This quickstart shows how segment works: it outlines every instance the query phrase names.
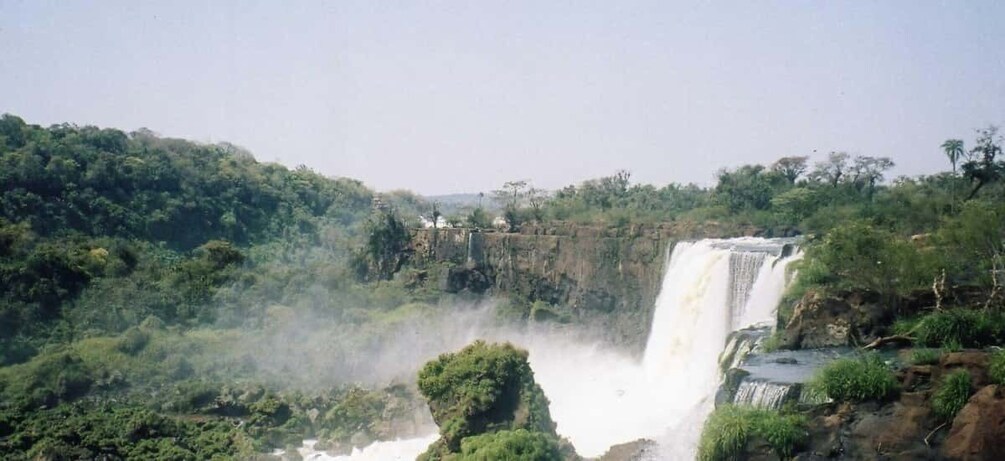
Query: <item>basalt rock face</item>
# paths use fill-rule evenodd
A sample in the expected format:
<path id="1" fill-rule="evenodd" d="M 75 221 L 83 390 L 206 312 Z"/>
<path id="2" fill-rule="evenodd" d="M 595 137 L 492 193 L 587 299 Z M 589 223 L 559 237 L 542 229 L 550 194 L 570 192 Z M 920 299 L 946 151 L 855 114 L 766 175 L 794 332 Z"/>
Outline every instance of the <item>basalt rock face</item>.
<path id="1" fill-rule="evenodd" d="M 896 401 L 820 405 L 809 414 L 809 440 L 806 447 L 793 458 L 799 460 L 972 460 L 976 461 L 1005 459 L 1005 389 L 989 383 L 987 372 L 989 353 L 981 351 L 964 351 L 943 355 L 938 364 L 908 366 L 898 372 L 901 391 Z M 932 398 L 946 374 L 965 369 L 970 375 L 975 393 L 951 423 L 945 425 L 932 411 Z M 773 459 L 754 457 L 750 459 Z"/>
<path id="2" fill-rule="evenodd" d="M 809 291 L 796 305 L 791 318 L 785 327 L 783 338 L 784 349 L 809 349 L 858 345 L 867 343 L 882 335 L 892 323 L 895 312 L 888 304 L 882 302 L 877 295 L 870 293 L 849 293 L 838 295 L 826 295 Z"/>
<path id="3" fill-rule="evenodd" d="M 970 398 L 966 406 L 958 413 L 953 422 L 951 431 L 945 441 L 943 452 L 947 458 L 955 460 L 980 461 L 1005 460 L 1005 394 L 1002 386 L 990 385 L 984 387 Z"/>
<path id="4" fill-rule="evenodd" d="M 579 322 L 595 325 L 613 343 L 641 350 L 651 321 L 652 308 L 659 290 L 667 252 L 678 240 L 726 236 L 716 225 L 692 226 L 682 224 L 640 225 L 612 228 L 568 224 L 545 227 L 524 226 L 519 233 L 485 232 L 468 229 L 418 229 L 412 238 L 414 263 L 421 266 L 439 265 L 444 272 L 439 278 L 444 291 L 498 294 L 529 303 L 540 302 L 552 305 L 562 315 Z"/>

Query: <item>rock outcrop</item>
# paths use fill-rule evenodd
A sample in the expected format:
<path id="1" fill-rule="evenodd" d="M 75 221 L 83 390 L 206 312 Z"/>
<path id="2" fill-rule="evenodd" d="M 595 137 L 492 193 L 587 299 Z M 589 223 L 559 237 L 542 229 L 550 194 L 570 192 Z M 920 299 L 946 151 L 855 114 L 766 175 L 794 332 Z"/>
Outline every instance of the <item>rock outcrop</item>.
<path id="1" fill-rule="evenodd" d="M 881 302 L 879 296 L 873 293 L 845 293 L 837 295 L 827 295 L 810 291 L 794 307 L 793 313 L 783 332 L 783 347 L 789 349 L 808 349 L 857 345 L 867 343 L 884 334 L 892 322 L 896 312 L 886 303 Z"/>
<path id="2" fill-rule="evenodd" d="M 943 355 L 938 364 L 909 366 L 898 372 L 902 390 L 897 400 L 885 403 L 871 402 L 855 404 L 830 404 L 817 407 L 809 416 L 810 439 L 807 448 L 794 457 L 798 460 L 840 459 L 845 460 L 959 460 L 976 461 L 1005 459 L 1005 389 L 989 383 L 987 372 L 989 353 L 981 351 L 963 351 Z M 932 412 L 932 397 L 943 377 L 957 370 L 967 370 L 973 386 L 980 389 L 950 423 L 946 424 Z"/>
<path id="3" fill-rule="evenodd" d="M 413 264 L 428 267 L 439 266 L 443 272 L 438 278 L 444 291 L 499 294 L 529 303 L 540 302 L 554 306 L 558 314 L 581 323 L 595 324 L 609 342 L 640 350 L 648 332 L 655 300 L 659 290 L 667 252 L 678 240 L 728 236 L 714 224 L 699 226 L 677 223 L 654 225 L 635 225 L 618 228 L 564 224 L 545 227 L 524 226 L 519 233 L 487 232 L 469 229 L 417 229 L 412 239 Z"/>
<path id="4" fill-rule="evenodd" d="M 1005 393 L 1001 386 L 989 385 L 984 387 L 973 396 L 953 420 L 952 428 L 944 443 L 943 452 L 948 459 L 964 461 L 989 461 L 1005 459 Z"/>
<path id="5" fill-rule="evenodd" d="M 508 445 L 545 445 L 541 454 L 550 460 L 563 453 L 562 458 L 575 459 L 575 453 L 567 443 L 559 440 L 548 407 L 549 403 L 542 389 L 536 383 L 525 352 L 508 344 L 493 344 L 477 341 L 456 353 L 444 354 L 425 365 L 419 374 L 418 385 L 420 391 L 427 399 L 434 420 L 439 427 L 441 437 L 418 459 L 426 461 L 433 461 L 474 450 L 505 450 Z M 517 451 L 525 447 L 509 447 Z"/>

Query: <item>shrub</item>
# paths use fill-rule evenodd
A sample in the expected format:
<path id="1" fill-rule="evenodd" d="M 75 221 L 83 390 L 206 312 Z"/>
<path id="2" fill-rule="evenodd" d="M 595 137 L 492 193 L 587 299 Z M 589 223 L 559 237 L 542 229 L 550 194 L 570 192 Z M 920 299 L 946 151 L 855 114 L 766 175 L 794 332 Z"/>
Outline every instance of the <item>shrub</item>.
<path id="1" fill-rule="evenodd" d="M 932 396 L 932 405 L 933 411 L 938 418 L 945 420 L 951 420 L 966 404 L 971 394 L 971 378 L 969 373 L 965 370 L 959 370 L 946 375 L 941 385 Z"/>
<path id="2" fill-rule="evenodd" d="M 783 459 L 791 457 L 792 453 L 806 440 L 806 420 L 801 416 L 781 413 L 777 411 L 727 405 L 718 408 L 709 416 L 704 425 L 698 448 L 698 460 L 703 461 L 712 461 L 736 459 L 741 457 L 750 438 L 761 437 L 773 448 L 777 456 Z"/>
<path id="3" fill-rule="evenodd" d="M 914 332 L 917 342 L 922 345 L 933 347 L 945 347 L 955 343 L 963 347 L 981 348 L 1002 343 L 1005 338 L 1005 316 L 1000 313 L 977 310 L 963 309 L 955 309 L 946 311 L 935 312 L 922 317 L 916 327 Z"/>
<path id="4" fill-rule="evenodd" d="M 857 358 L 846 358 L 835 360 L 822 368 L 814 379 L 815 384 L 827 397 L 839 401 L 855 401 L 882 400 L 889 397 L 897 391 L 897 382 L 890 368 L 875 354 L 867 354 Z"/>
<path id="5" fill-rule="evenodd" d="M 550 461 L 562 458 L 559 445 L 555 437 L 545 433 L 528 431 L 524 429 L 518 429 L 514 431 L 502 431 L 465 438 L 462 442 L 460 456 L 453 458 L 459 461 L 490 461 L 501 460 L 524 461 Z"/>
<path id="6" fill-rule="evenodd" d="M 459 453 L 462 439 L 482 433 L 506 430 L 524 429 L 555 435 L 553 423 L 548 408 L 548 401 L 540 387 L 534 382 L 533 373 L 527 360 L 528 353 L 509 344 L 488 344 L 482 341 L 477 341 L 458 352 L 441 355 L 438 359 L 428 362 L 419 373 L 418 388 L 428 400 L 433 419 L 440 426 L 441 440 L 429 449 L 423 459 L 435 459 L 447 453 Z"/>
<path id="7" fill-rule="evenodd" d="M 935 271 L 934 262 L 928 255 L 921 252 L 907 241 L 882 228 L 878 228 L 865 221 L 854 221 L 835 228 L 806 246 L 804 259 L 798 263 L 798 285 L 802 287 L 821 286 L 829 288 L 853 290 L 868 290 L 887 295 L 906 294 L 929 283 Z"/>
<path id="8" fill-rule="evenodd" d="M 127 330 L 120 338 L 117 345 L 117 349 L 122 352 L 130 355 L 134 355 L 146 347 L 150 340 L 150 334 L 143 330 L 134 327 Z"/>
<path id="9" fill-rule="evenodd" d="M 805 418 L 799 415 L 785 415 L 775 412 L 764 412 L 759 418 L 755 419 L 754 430 L 755 434 L 765 439 L 772 447 L 779 458 L 784 459 L 790 458 L 797 447 L 803 443 L 807 436 Z"/>
<path id="10" fill-rule="evenodd" d="M 1005 350 L 1000 350 L 992 355 L 988 371 L 989 376 L 992 381 L 997 384 L 1005 384 Z"/>
<path id="11" fill-rule="evenodd" d="M 910 363 L 917 365 L 929 365 L 938 363 L 942 353 L 939 349 L 921 348 L 921 349 L 913 349 L 910 357 Z"/>

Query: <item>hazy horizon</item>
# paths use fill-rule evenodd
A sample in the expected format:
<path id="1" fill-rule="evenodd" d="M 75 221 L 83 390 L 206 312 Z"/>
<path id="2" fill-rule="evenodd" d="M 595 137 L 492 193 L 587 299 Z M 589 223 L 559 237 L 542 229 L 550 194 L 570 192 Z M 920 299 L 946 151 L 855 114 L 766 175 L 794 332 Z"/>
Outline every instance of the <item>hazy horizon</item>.
<path id="1" fill-rule="evenodd" d="M 1005 4 L 994 2 L 721 2 L 666 5 L 661 2 L 477 2 L 296 2 L 280 4 L 182 1 L 164 4 L 111 1 L 98 3 L 0 1 L 0 109 L 41 125 L 66 122 L 132 130 L 144 127 L 166 136 L 205 142 L 229 142 L 248 148 L 261 161 L 308 166 L 326 175 L 353 177 L 378 190 L 407 189 L 426 195 L 487 192 L 509 180 L 524 179 L 550 190 L 627 168 L 640 183 L 712 183 L 717 169 L 802 154 L 820 161 L 830 150 L 891 158 L 898 164 L 890 176 L 916 175 L 949 169 L 939 146 L 946 138 L 961 138 L 970 146 L 976 128 L 1005 122 L 1005 31 L 997 24 L 1005 15 Z"/>

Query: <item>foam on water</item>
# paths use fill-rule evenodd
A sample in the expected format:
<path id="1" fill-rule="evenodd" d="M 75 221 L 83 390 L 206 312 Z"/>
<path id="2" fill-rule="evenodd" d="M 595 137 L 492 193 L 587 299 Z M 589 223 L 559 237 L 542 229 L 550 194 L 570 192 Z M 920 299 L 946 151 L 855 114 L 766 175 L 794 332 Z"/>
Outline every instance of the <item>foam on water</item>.
<path id="1" fill-rule="evenodd" d="M 669 255 L 644 355 L 641 360 L 615 351 L 554 336 L 488 332 L 478 336 L 491 340 L 508 340 L 530 351 L 529 359 L 536 378 L 550 400 L 550 410 L 559 434 L 569 439 L 582 457 L 601 456 L 610 446 L 647 437 L 660 443 L 660 459 L 693 461 L 702 423 L 712 408 L 715 392 L 720 380 L 718 360 L 730 332 L 749 326 L 774 323 L 775 310 L 785 288 L 785 265 L 799 256 L 784 258 L 783 241 L 754 238 L 679 242 Z M 348 456 L 334 457 L 311 451 L 305 459 L 347 461 L 413 459 L 438 437 L 433 434 L 413 439 L 375 443 Z"/>
<path id="2" fill-rule="evenodd" d="M 662 443 L 662 459 L 694 459 L 696 443 L 703 420 L 711 410 L 720 375 L 717 360 L 725 345 L 729 333 L 747 326 L 773 322 L 775 309 L 784 291 L 786 260 L 776 261 L 782 250 L 782 241 L 746 238 L 678 243 L 668 261 L 645 352 L 641 361 L 600 349 L 575 347 L 561 349 L 528 347 L 535 376 L 551 401 L 550 409 L 561 435 L 568 437 L 581 455 L 589 457 L 601 455 L 612 445 L 647 437 Z"/>

